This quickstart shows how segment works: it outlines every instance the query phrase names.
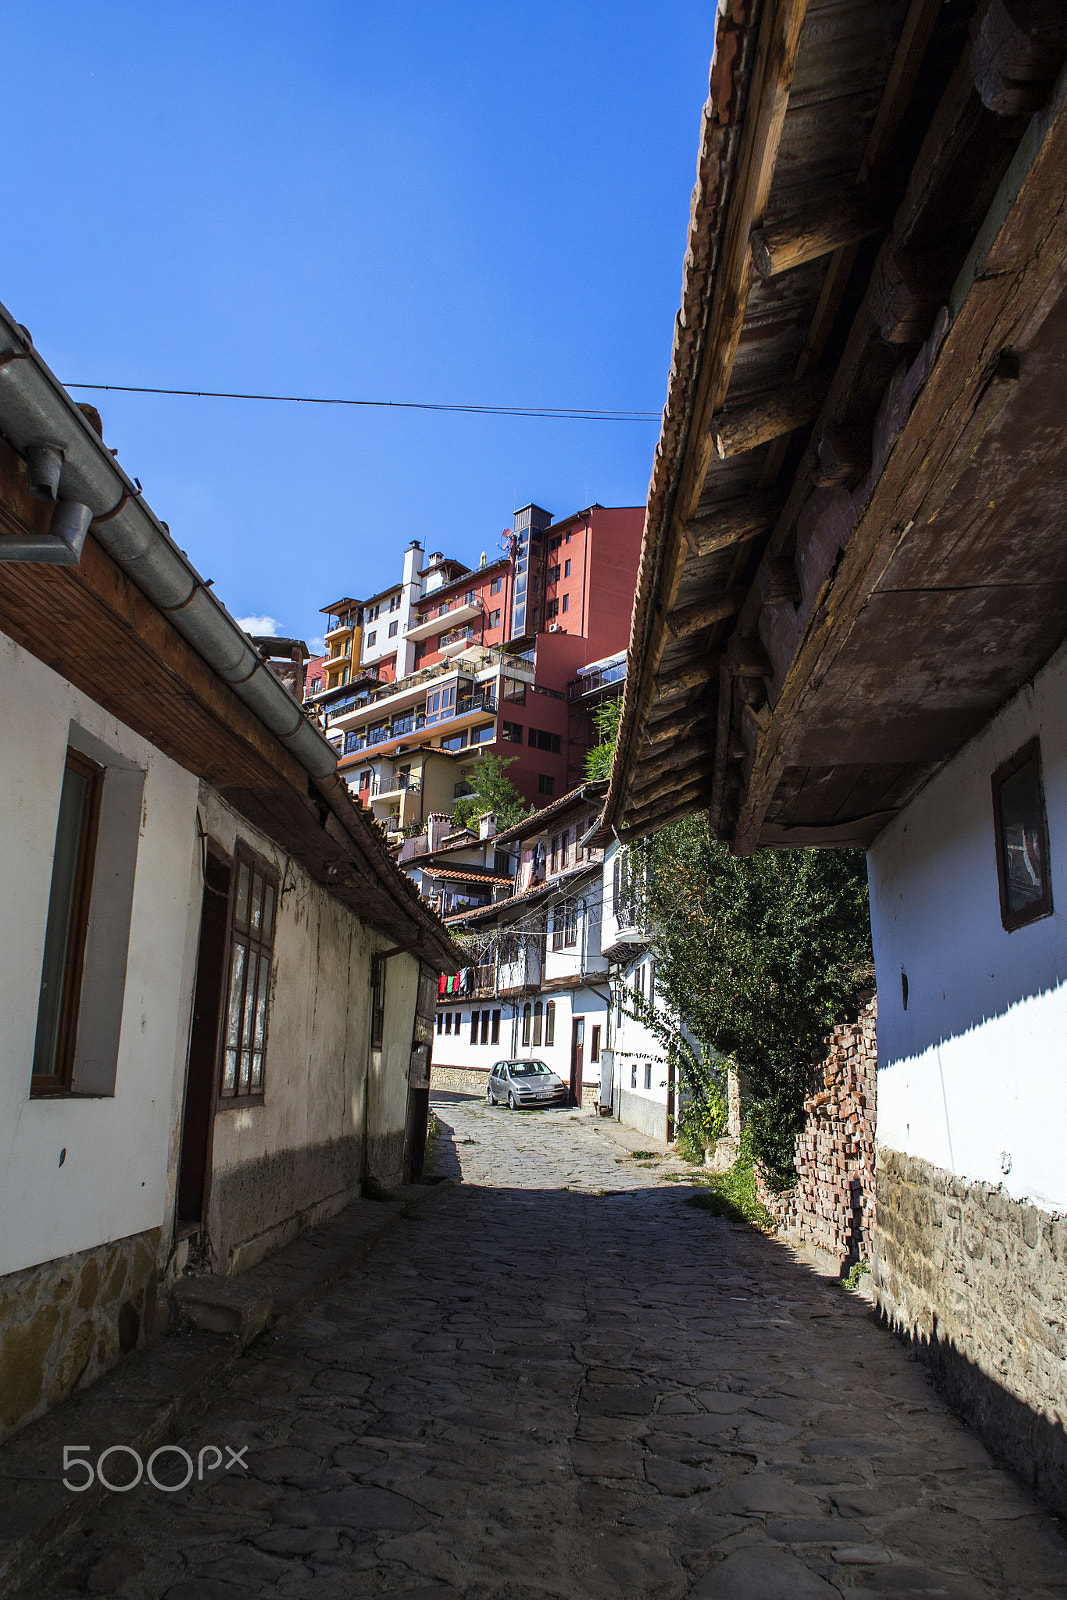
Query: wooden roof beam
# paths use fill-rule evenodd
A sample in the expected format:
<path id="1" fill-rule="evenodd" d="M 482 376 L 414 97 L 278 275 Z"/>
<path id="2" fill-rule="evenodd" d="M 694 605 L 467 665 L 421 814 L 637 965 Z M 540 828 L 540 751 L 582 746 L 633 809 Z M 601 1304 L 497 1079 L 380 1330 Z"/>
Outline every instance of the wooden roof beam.
<path id="1" fill-rule="evenodd" d="M 742 587 L 736 587 L 691 604 L 672 613 L 667 620 L 668 630 L 677 639 L 685 639 L 719 622 L 737 615 L 742 608 L 748 590 Z"/>
<path id="2" fill-rule="evenodd" d="M 651 817 L 626 829 L 624 836 L 624 843 L 633 843 L 672 824 L 685 820 L 687 817 L 707 809 L 694 801 L 684 801 L 679 804 L 671 806 L 664 814 Z"/>
<path id="3" fill-rule="evenodd" d="M 670 701 L 704 687 L 716 678 L 719 665 L 719 656 L 717 652 L 709 652 L 697 661 L 682 667 L 672 667 L 663 671 L 654 681 L 655 693 L 659 701 Z"/>
<path id="4" fill-rule="evenodd" d="M 698 724 L 706 720 L 709 714 L 709 708 L 705 702 L 698 702 L 681 711 L 647 726 L 646 735 L 647 743 L 656 746 L 676 739 L 680 735 L 690 734 Z"/>
<path id="5" fill-rule="evenodd" d="M 706 779 L 701 779 L 666 787 L 640 805 L 632 807 L 624 815 L 624 822 L 627 827 L 641 824 L 651 818 L 682 805 L 697 806 L 706 799 L 708 785 Z"/>
<path id="6" fill-rule="evenodd" d="M 888 223 L 883 190 L 867 187 L 830 201 L 811 203 L 779 222 L 753 231 L 750 243 L 755 270 L 764 280 L 855 243 L 883 229 Z"/>
<path id="7" fill-rule="evenodd" d="M 721 412 L 712 423 L 712 439 L 718 457 L 724 460 L 757 448 L 812 422 L 819 413 L 829 385 L 829 373 L 820 371 L 783 386 L 771 394 Z"/>
<path id="8" fill-rule="evenodd" d="M 693 557 L 705 557 L 753 539 L 772 530 L 781 508 L 782 501 L 769 495 L 725 503 L 695 517 L 683 525 L 683 532 Z"/>

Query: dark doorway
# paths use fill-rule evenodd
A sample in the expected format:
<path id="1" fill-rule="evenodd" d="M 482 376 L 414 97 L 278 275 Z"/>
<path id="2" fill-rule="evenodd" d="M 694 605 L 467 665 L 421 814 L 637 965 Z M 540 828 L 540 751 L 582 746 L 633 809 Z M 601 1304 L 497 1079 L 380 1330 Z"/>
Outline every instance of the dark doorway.
<path id="1" fill-rule="evenodd" d="M 584 1017 L 575 1017 L 572 1022 L 571 1068 L 570 1081 L 572 1103 L 580 1108 L 582 1102 L 582 1084 L 584 1060 Z"/>
<path id="2" fill-rule="evenodd" d="M 230 867 L 209 850 L 205 857 L 203 894 L 193 1011 L 186 1082 L 178 1182 L 178 1221 L 199 1224 L 205 1221 L 220 1012 L 222 1007 L 229 919 Z"/>

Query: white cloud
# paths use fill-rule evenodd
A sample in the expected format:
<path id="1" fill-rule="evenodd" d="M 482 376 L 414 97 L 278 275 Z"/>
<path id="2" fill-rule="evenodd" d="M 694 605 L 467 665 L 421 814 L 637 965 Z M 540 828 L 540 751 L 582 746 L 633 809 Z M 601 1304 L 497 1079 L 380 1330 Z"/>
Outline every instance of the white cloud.
<path id="1" fill-rule="evenodd" d="M 317 637 L 315 638 L 310 638 L 306 641 L 310 652 L 312 656 L 320 656 L 325 654 L 325 641 L 323 637 Z"/>
<path id="2" fill-rule="evenodd" d="M 258 616 L 248 616 L 236 619 L 237 625 L 247 633 L 254 636 L 281 636 L 281 630 L 277 621 L 273 617 L 262 615 Z"/>

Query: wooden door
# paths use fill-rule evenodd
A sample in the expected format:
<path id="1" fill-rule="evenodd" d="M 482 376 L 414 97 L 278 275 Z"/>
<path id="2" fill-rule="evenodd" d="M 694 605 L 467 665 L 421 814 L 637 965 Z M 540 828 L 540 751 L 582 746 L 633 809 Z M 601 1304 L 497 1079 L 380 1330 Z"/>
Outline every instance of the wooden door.
<path id="1" fill-rule="evenodd" d="M 227 966 L 227 940 L 229 925 L 230 867 L 208 849 L 205 858 L 205 877 L 184 1102 L 178 1177 L 178 1222 L 202 1224 L 206 1217 L 220 1022 Z"/>
<path id="2" fill-rule="evenodd" d="M 584 1017 L 574 1017 L 572 1022 L 571 1068 L 570 1077 L 571 1098 L 574 1105 L 580 1107 L 582 1103 L 582 1084 L 584 1060 Z"/>

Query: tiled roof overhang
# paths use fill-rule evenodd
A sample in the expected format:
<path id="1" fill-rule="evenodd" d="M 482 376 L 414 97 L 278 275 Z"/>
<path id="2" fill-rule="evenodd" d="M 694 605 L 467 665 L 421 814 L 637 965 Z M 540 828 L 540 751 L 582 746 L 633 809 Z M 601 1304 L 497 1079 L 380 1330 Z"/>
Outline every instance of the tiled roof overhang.
<path id="1" fill-rule="evenodd" d="M 1062 20 L 1026 35 L 1024 9 L 1002 0 L 966 6 L 774 1 L 721 7 L 667 403 L 650 489 L 616 758 L 599 837 L 636 838 L 695 811 L 708 810 L 713 830 L 743 852 L 764 844 L 866 844 L 1062 640 L 1067 558 L 1054 509 L 1067 491 L 1067 439 L 1053 393 L 1062 386 L 1065 130 L 1062 72 L 1067 36 Z"/>

